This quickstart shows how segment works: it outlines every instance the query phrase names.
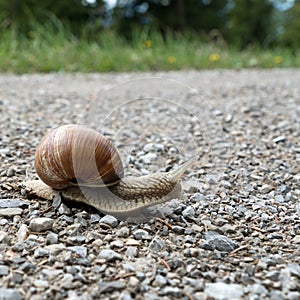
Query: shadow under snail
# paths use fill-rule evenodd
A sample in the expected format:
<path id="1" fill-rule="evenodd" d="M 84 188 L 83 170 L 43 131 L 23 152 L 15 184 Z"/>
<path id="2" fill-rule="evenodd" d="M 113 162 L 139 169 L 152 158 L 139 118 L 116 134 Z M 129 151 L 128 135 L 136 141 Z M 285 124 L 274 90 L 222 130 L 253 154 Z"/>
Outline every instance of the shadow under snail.
<path id="1" fill-rule="evenodd" d="M 30 189 L 32 193 L 40 197 L 51 200 L 59 191 L 67 200 L 85 203 L 94 207 L 104 213 L 113 215 L 120 218 L 129 215 L 133 216 L 143 212 L 145 208 L 181 197 L 181 185 L 178 179 L 192 163 L 193 159 L 182 165 L 178 169 L 163 173 L 158 173 L 137 177 L 124 177 L 123 165 L 119 153 L 108 139 L 98 132 L 83 125 L 66 125 L 57 128 L 48 133 L 42 140 L 36 151 L 34 165 L 40 180 L 33 180 L 25 183 L 25 187 Z"/>

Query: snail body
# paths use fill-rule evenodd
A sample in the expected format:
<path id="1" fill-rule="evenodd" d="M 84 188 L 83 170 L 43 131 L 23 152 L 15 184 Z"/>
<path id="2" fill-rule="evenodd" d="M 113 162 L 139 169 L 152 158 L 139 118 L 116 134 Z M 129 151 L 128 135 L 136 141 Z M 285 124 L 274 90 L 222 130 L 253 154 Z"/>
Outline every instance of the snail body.
<path id="1" fill-rule="evenodd" d="M 128 213 L 170 200 L 175 198 L 179 198 L 181 194 L 181 186 L 178 180 L 183 173 L 191 165 L 192 159 L 177 169 L 169 172 L 161 173 L 156 173 L 139 177 L 124 177 L 124 171 L 122 162 L 119 153 L 108 139 L 96 131 L 85 126 L 79 125 L 67 125 L 56 128 L 45 136 L 38 147 L 35 156 L 35 168 L 39 177 L 47 186 L 42 183 L 33 185 L 37 195 L 43 197 L 43 193 L 47 188 L 48 198 L 51 193 L 49 188 L 60 191 L 64 197 L 72 201 L 83 202 L 92 206 L 103 212 L 115 215 Z"/>

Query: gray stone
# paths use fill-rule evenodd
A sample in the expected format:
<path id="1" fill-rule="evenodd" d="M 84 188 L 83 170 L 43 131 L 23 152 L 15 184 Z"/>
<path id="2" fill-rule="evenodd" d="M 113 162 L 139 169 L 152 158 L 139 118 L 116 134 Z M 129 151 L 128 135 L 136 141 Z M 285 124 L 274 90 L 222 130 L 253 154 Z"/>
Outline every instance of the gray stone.
<path id="1" fill-rule="evenodd" d="M 293 300 L 299 300 L 300 298 L 300 292 L 296 291 L 292 291 L 288 293 L 286 299 Z"/>
<path id="2" fill-rule="evenodd" d="M 9 177 L 13 177 L 15 174 L 15 168 L 14 167 L 10 167 L 7 171 L 6 176 Z"/>
<path id="3" fill-rule="evenodd" d="M 299 264 L 291 263 L 292 264 L 288 264 L 287 268 L 290 272 L 291 274 L 296 276 L 300 278 L 300 266 Z"/>
<path id="4" fill-rule="evenodd" d="M 157 154 L 152 152 L 150 152 L 142 156 L 140 156 L 139 161 L 145 164 L 151 164 L 152 162 L 153 161 L 157 159 Z"/>
<path id="5" fill-rule="evenodd" d="M 62 202 L 61 196 L 59 192 L 58 194 L 55 195 L 52 202 L 52 206 L 56 209 L 58 209 Z"/>
<path id="6" fill-rule="evenodd" d="M 10 242 L 10 238 L 11 239 L 9 235 L 8 236 L 7 232 L 3 231 L 0 231 L 0 243 L 7 244 L 11 243 Z"/>
<path id="7" fill-rule="evenodd" d="M 61 280 L 59 282 L 62 288 L 68 289 L 72 289 L 74 285 L 73 286 L 73 282 L 74 276 L 73 275 L 68 273 L 69 274 L 65 274 Z"/>
<path id="8" fill-rule="evenodd" d="M 126 250 L 125 255 L 130 258 L 136 257 L 138 255 L 138 251 L 137 247 L 132 246 L 128 246 L 128 248 Z"/>
<path id="9" fill-rule="evenodd" d="M 33 232 L 41 232 L 49 230 L 53 229 L 52 228 L 54 223 L 53 219 L 45 217 L 39 217 L 41 218 L 36 218 L 31 220 L 29 226 L 29 230 Z"/>
<path id="10" fill-rule="evenodd" d="M 21 242 L 25 241 L 29 234 L 29 230 L 27 225 L 25 224 L 21 224 L 21 225 L 17 233 L 18 241 Z"/>
<path id="11" fill-rule="evenodd" d="M 227 300 L 240 299 L 241 295 L 242 297 L 244 293 L 242 286 L 241 286 L 237 284 L 228 284 L 221 282 L 218 282 L 214 283 L 207 283 L 205 286 L 204 292 L 210 296 L 217 300 Z"/>
<path id="12" fill-rule="evenodd" d="M 4 265 L 0 265 L 0 276 L 4 276 L 8 275 L 9 269 L 8 267 Z"/>
<path id="13" fill-rule="evenodd" d="M 57 244 L 53 244 L 45 246 L 45 248 L 49 250 L 51 255 L 56 255 L 60 253 L 61 252 L 66 249 L 65 245 L 61 243 Z"/>
<path id="14" fill-rule="evenodd" d="M 68 247 L 68 249 L 69 249 L 73 252 L 77 254 L 78 256 L 82 258 L 86 258 L 87 254 L 87 247 L 81 246 L 71 246 L 73 247 Z"/>
<path id="15" fill-rule="evenodd" d="M 172 227 L 172 229 L 175 233 L 179 234 L 183 234 L 185 230 L 185 228 L 181 226 L 176 225 Z"/>
<path id="16" fill-rule="evenodd" d="M 285 201 L 285 198 L 281 195 L 276 195 L 275 197 L 275 201 L 282 203 L 286 202 Z"/>
<path id="17" fill-rule="evenodd" d="M 209 250 L 216 250 L 226 252 L 230 252 L 237 248 L 238 244 L 227 237 L 223 235 L 221 235 L 216 232 L 212 231 L 208 231 L 208 232 L 203 233 L 203 237 L 205 240 L 201 245 L 202 248 Z"/>
<path id="18" fill-rule="evenodd" d="M 37 248 L 34 252 L 34 257 L 36 258 L 49 256 L 50 253 L 49 249 L 47 249 L 39 247 L 40 248 Z"/>
<path id="19" fill-rule="evenodd" d="M 102 259 L 107 260 L 105 261 L 110 261 L 121 260 L 122 258 L 122 256 L 116 252 L 112 250 L 108 249 L 103 249 L 105 250 L 101 250 L 99 254 L 99 258 Z"/>
<path id="20" fill-rule="evenodd" d="M 196 192 L 198 193 L 194 193 L 191 197 L 190 200 L 196 202 L 201 202 L 205 201 L 205 196 L 200 193 Z"/>
<path id="21" fill-rule="evenodd" d="M 21 284 L 23 281 L 23 274 L 21 274 L 18 272 L 13 272 L 12 274 L 11 281 L 12 283 L 17 284 Z"/>
<path id="22" fill-rule="evenodd" d="M 123 240 L 118 239 L 113 241 L 110 243 L 110 246 L 113 248 L 121 248 L 125 245 L 124 244 Z"/>
<path id="23" fill-rule="evenodd" d="M 108 215 L 106 215 L 100 219 L 100 222 L 108 225 L 112 227 L 113 228 L 117 227 L 119 222 L 114 216 Z"/>
<path id="24" fill-rule="evenodd" d="M 68 237 L 68 241 L 72 244 L 81 244 L 85 242 L 86 241 L 86 237 L 81 235 L 75 235 L 77 236 L 72 236 Z"/>
<path id="25" fill-rule="evenodd" d="M 120 237 L 124 237 L 125 238 L 129 236 L 130 232 L 129 228 L 124 226 L 122 227 L 117 231 L 117 235 Z"/>
<path id="26" fill-rule="evenodd" d="M 125 291 L 124 291 L 120 293 L 120 298 L 118 299 L 123 300 L 133 300 L 133 299 L 129 292 Z"/>
<path id="27" fill-rule="evenodd" d="M 90 218 L 90 222 L 91 224 L 96 223 L 100 221 L 100 218 L 99 214 L 91 214 Z"/>
<path id="28" fill-rule="evenodd" d="M 25 244 L 20 242 L 18 242 L 13 245 L 12 246 L 12 250 L 15 252 L 20 252 L 24 250 L 25 246 Z"/>
<path id="29" fill-rule="evenodd" d="M 107 282 L 99 282 L 99 293 L 109 293 L 117 290 L 121 290 L 126 288 L 126 287 L 125 283 L 118 281 L 111 281 Z"/>
<path id="30" fill-rule="evenodd" d="M 154 151 L 155 149 L 155 144 L 153 143 L 147 143 L 149 144 L 145 144 L 143 148 L 144 151 L 147 152 Z"/>
<path id="31" fill-rule="evenodd" d="M 33 281 L 33 285 L 37 288 L 48 288 L 49 286 L 49 285 L 48 281 L 39 279 L 37 279 Z"/>
<path id="32" fill-rule="evenodd" d="M 2 218 L 1 220 L 0 218 L 0 226 L 4 226 L 4 225 L 8 224 L 8 220 L 6 218 Z"/>
<path id="33" fill-rule="evenodd" d="M 268 292 L 268 290 L 261 284 L 256 283 L 256 284 L 251 285 L 249 289 L 252 294 L 266 295 Z"/>
<path id="34" fill-rule="evenodd" d="M 278 291 L 274 290 L 276 291 L 271 291 L 270 294 L 270 300 L 285 300 L 286 298 L 283 292 L 282 291 Z"/>
<path id="35" fill-rule="evenodd" d="M 154 252 L 159 252 L 164 248 L 165 244 L 165 243 L 159 236 L 155 236 L 152 240 L 149 245 L 149 249 Z"/>
<path id="36" fill-rule="evenodd" d="M 17 215 L 21 215 L 23 211 L 23 209 L 19 208 L 12 207 L 10 208 L 1 208 L 0 211 L 0 216 L 4 216 L 8 217 Z"/>
<path id="37" fill-rule="evenodd" d="M 280 136 L 273 138 L 273 142 L 276 143 L 284 142 L 286 139 L 286 137 L 281 135 L 282 136 Z"/>
<path id="38" fill-rule="evenodd" d="M 264 262 L 269 266 L 276 266 L 277 264 L 284 263 L 284 259 L 281 256 L 277 255 L 270 255 L 263 257 L 261 260 Z"/>
<path id="39" fill-rule="evenodd" d="M 58 242 L 58 234 L 51 232 L 49 232 L 46 237 L 46 244 L 57 244 Z"/>
<path id="40" fill-rule="evenodd" d="M 186 218 L 190 217 L 194 217 L 195 215 L 195 211 L 193 207 L 191 206 L 187 206 L 182 212 L 183 217 L 188 217 Z"/>
<path id="41" fill-rule="evenodd" d="M 266 278 L 268 278 L 272 280 L 273 281 L 278 281 L 279 279 L 280 272 L 276 270 L 271 270 L 273 271 L 269 271 L 266 275 Z"/>
<path id="42" fill-rule="evenodd" d="M 19 270 L 26 272 L 27 272 L 32 269 L 35 269 L 36 267 L 35 265 L 27 261 L 26 261 L 19 266 Z"/>
<path id="43" fill-rule="evenodd" d="M 62 254 L 63 260 L 63 261 L 67 263 L 68 264 L 73 264 L 74 262 L 74 257 L 72 251 L 64 251 L 63 256 Z"/>
<path id="44" fill-rule="evenodd" d="M 166 277 L 163 276 L 158 274 L 158 275 L 155 276 L 155 279 L 153 283 L 154 286 L 162 287 L 166 285 L 167 284 L 167 280 Z"/>
<path id="45" fill-rule="evenodd" d="M 66 204 L 62 203 L 61 204 L 58 209 L 58 213 L 62 215 L 71 215 L 72 213 L 71 207 L 70 209 Z"/>
<path id="46" fill-rule="evenodd" d="M 148 292 L 144 294 L 143 297 L 144 300 L 161 300 L 161 296 L 160 296 L 153 292 Z"/>
<path id="47" fill-rule="evenodd" d="M 41 272 L 47 279 L 51 280 L 56 279 L 63 274 L 63 271 L 61 270 L 59 270 L 46 268 L 44 269 L 42 269 Z"/>
<path id="48" fill-rule="evenodd" d="M 155 150 L 158 152 L 163 152 L 164 150 L 164 145 L 162 144 L 155 144 Z"/>
<path id="49" fill-rule="evenodd" d="M 159 295 L 164 296 L 170 296 L 175 298 L 179 298 L 183 296 L 184 294 L 182 290 L 180 289 L 181 288 L 168 286 L 164 288 L 159 292 Z"/>
<path id="50" fill-rule="evenodd" d="M 149 235 L 147 231 L 142 229 L 138 229 L 134 231 L 133 234 L 134 238 L 138 240 L 141 240 L 145 238 L 145 237 L 149 237 Z"/>
<path id="51" fill-rule="evenodd" d="M 23 201 L 18 199 L 0 199 L 0 208 L 17 208 L 15 207 L 23 208 L 27 208 L 30 203 L 28 202 Z"/>
<path id="52" fill-rule="evenodd" d="M 16 289 L 6 288 L 0 288 L 0 299 L 3 300 L 22 300 L 21 296 L 17 290 Z"/>

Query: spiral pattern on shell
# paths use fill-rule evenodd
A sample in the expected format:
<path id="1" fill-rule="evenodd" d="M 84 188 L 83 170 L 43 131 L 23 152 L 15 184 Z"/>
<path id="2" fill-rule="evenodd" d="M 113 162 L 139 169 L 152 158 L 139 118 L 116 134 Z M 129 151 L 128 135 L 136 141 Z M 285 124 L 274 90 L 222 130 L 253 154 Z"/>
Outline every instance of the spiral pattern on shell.
<path id="1" fill-rule="evenodd" d="M 66 187 L 75 185 L 96 186 L 112 185 L 119 181 L 124 176 L 123 165 L 119 153 L 108 139 L 98 132 L 85 126 L 79 125 L 66 125 L 57 128 L 48 133 L 42 140 L 36 151 L 35 158 L 35 168 L 40 179 L 45 183 L 55 189 L 62 189 Z"/>

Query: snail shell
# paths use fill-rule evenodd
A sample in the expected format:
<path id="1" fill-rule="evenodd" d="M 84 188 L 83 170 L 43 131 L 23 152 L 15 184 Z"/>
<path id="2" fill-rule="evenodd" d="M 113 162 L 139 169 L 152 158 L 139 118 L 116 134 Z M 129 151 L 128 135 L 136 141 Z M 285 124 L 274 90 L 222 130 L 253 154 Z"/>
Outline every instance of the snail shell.
<path id="1" fill-rule="evenodd" d="M 122 162 L 119 153 L 108 139 L 93 129 L 80 125 L 66 125 L 57 128 L 48 133 L 42 140 L 36 151 L 34 164 L 37 174 L 43 182 L 55 189 L 63 189 L 67 187 L 76 185 L 93 186 L 108 186 L 113 185 L 120 181 L 124 174 Z"/>

